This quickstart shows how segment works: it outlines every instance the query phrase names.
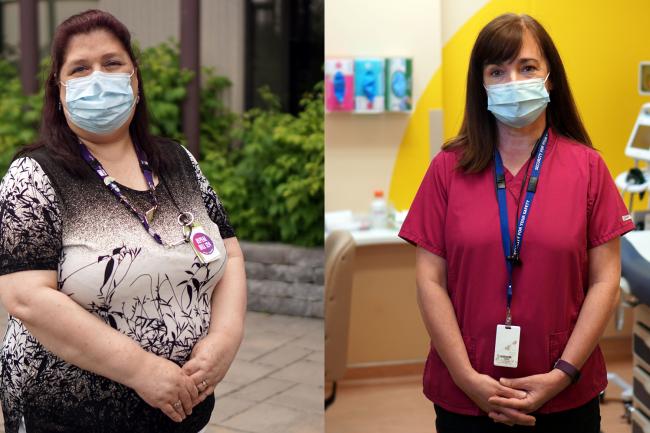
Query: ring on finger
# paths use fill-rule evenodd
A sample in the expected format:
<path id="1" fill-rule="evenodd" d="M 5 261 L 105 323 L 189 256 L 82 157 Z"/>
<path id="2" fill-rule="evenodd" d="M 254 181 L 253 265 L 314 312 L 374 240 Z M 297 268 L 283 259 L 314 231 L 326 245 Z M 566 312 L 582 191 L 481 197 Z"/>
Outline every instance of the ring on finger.
<path id="1" fill-rule="evenodd" d="M 176 409 L 178 409 L 182 407 L 182 403 L 181 400 L 179 400 L 174 403 L 173 404 L 172 406 Z"/>
<path id="2" fill-rule="evenodd" d="M 207 381 L 205 379 L 201 381 L 199 385 L 201 386 L 201 391 L 205 390 L 206 388 L 207 390 L 208 385 Z"/>

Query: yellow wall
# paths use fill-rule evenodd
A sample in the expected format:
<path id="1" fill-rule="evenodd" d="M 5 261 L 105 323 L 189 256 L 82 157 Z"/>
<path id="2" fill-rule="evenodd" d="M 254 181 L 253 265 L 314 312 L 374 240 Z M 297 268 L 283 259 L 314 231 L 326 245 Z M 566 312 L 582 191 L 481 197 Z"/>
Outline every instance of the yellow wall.
<path id="1" fill-rule="evenodd" d="M 492 0 L 476 13 L 445 42 L 442 55 L 442 71 L 435 71 L 442 84 L 442 98 L 420 100 L 415 113 L 437 107 L 436 102 L 441 101 L 444 112 L 444 131 L 447 138 L 453 136 L 459 128 L 463 111 L 467 66 L 471 48 L 480 29 L 497 15 L 507 12 L 528 13 L 540 21 L 554 40 L 562 57 L 579 110 L 595 145 L 601 151 L 613 176 L 632 166 L 632 161 L 622 153 L 641 105 L 650 100 L 648 96 L 643 97 L 638 94 L 638 63 L 650 59 L 650 30 L 647 19 L 650 15 L 650 2 L 639 0 L 621 3 L 608 1 L 514 0 Z M 414 115 L 406 129 L 395 164 L 389 197 L 398 209 L 408 208 L 417 188 L 426 167 L 422 162 L 429 159 L 429 150 L 424 140 L 412 137 L 410 131 L 425 128 L 421 120 Z M 461 2 L 443 2 L 443 8 L 463 7 Z M 431 87 L 434 93 L 437 85 L 433 79 Z"/>

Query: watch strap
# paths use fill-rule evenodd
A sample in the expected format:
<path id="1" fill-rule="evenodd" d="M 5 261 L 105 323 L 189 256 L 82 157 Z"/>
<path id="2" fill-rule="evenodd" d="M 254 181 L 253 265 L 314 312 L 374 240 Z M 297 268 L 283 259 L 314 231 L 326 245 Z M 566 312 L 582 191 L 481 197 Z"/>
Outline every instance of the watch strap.
<path id="1" fill-rule="evenodd" d="M 554 369 L 559 369 L 570 377 L 572 383 L 576 383 L 580 377 L 580 371 L 574 366 L 568 362 L 558 358 L 554 365 Z"/>

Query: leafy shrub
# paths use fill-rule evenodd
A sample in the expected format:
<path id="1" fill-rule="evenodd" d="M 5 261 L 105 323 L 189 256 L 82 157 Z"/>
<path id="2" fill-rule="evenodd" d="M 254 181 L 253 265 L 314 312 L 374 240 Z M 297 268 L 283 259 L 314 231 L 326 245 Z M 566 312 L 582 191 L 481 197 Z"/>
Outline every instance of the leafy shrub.
<path id="1" fill-rule="evenodd" d="M 181 69 L 180 64 L 178 44 L 172 41 L 168 41 L 141 51 L 137 46 L 135 50 L 139 59 L 140 71 L 144 85 L 144 90 L 151 119 L 151 129 L 153 134 L 170 138 L 181 142 L 185 141 L 182 131 L 181 107 L 186 95 L 186 86 L 191 80 L 194 74 L 190 71 Z"/>
<path id="2" fill-rule="evenodd" d="M 21 147 L 34 141 L 38 134 L 38 129 L 43 103 L 43 92 L 42 88 L 37 94 L 28 96 L 23 94 L 17 65 L 10 61 L 0 58 L 0 173 L 5 173 L 16 151 Z"/>
<path id="3" fill-rule="evenodd" d="M 306 246 L 322 245 L 324 205 L 323 189 L 324 149 L 322 83 L 316 86 L 313 93 L 304 97 L 301 103 L 302 110 L 297 117 L 279 111 L 279 100 L 266 89 L 261 89 L 260 93 L 267 107 L 251 109 L 243 115 L 242 122 L 232 134 L 243 144 L 239 147 L 232 147 L 227 154 L 209 153 L 201 161 L 202 169 L 217 191 L 230 213 L 231 220 L 240 237 L 254 241 L 277 241 Z"/>

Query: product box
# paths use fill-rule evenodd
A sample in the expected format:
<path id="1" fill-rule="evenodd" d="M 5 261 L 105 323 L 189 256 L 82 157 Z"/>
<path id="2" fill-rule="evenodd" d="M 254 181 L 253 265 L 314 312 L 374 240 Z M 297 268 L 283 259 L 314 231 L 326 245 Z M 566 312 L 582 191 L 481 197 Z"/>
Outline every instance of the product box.
<path id="1" fill-rule="evenodd" d="M 357 58 L 354 62 L 355 100 L 355 113 L 379 113 L 384 111 L 385 105 L 385 79 L 384 75 L 385 67 L 385 59 L 381 58 Z"/>
<path id="2" fill-rule="evenodd" d="M 325 107 L 327 111 L 332 112 L 337 111 L 350 112 L 354 110 L 354 63 L 352 58 L 330 58 L 325 60 Z"/>
<path id="3" fill-rule="evenodd" d="M 412 59 L 400 57 L 386 59 L 386 110 L 392 112 L 407 112 L 412 110 Z"/>

